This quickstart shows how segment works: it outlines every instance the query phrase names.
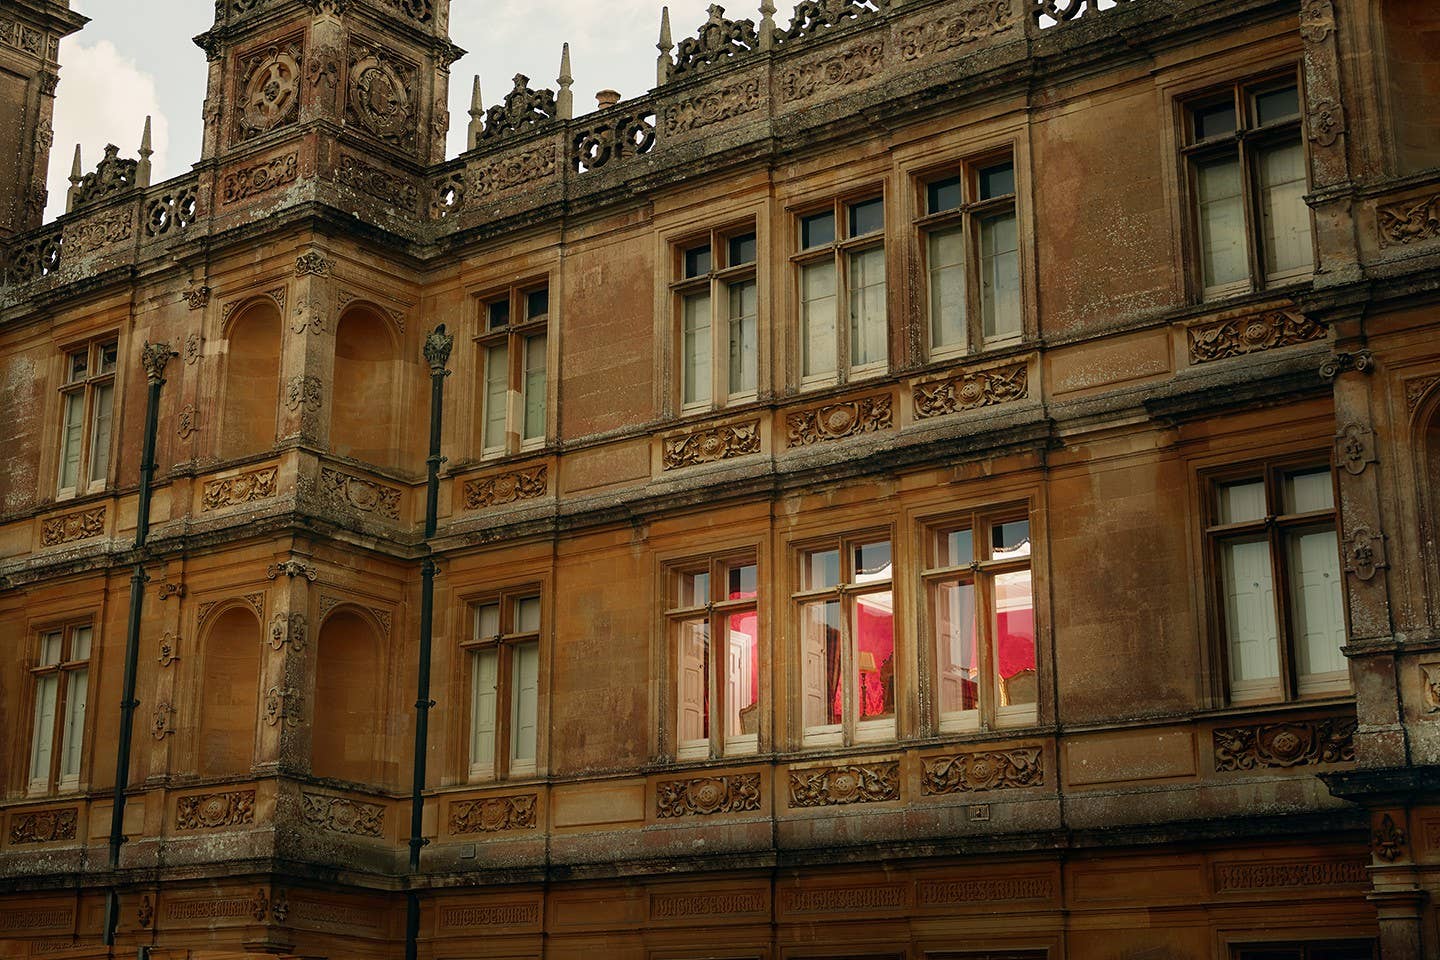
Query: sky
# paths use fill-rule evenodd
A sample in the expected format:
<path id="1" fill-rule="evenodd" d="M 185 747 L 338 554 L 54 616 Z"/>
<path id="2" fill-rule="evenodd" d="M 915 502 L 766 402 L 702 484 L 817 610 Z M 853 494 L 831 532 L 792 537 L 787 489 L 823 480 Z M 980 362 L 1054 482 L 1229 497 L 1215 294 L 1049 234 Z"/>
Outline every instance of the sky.
<path id="1" fill-rule="evenodd" d="M 214 5 L 210 0 L 71 0 L 71 8 L 91 18 L 91 23 L 61 44 L 61 76 L 55 111 L 55 138 L 50 167 L 48 220 L 63 213 L 75 143 L 82 144 L 83 171 L 93 170 L 108 142 L 120 146 L 122 156 L 135 157 L 146 115 L 152 116 L 152 183 L 185 173 L 199 159 L 207 68 L 204 54 L 190 39 L 212 25 Z M 451 39 L 468 53 L 451 67 L 449 157 L 464 151 L 472 77 L 480 74 L 486 107 L 498 103 L 511 88 L 515 73 L 527 74 L 533 88 L 556 87 L 562 43 L 570 43 L 577 115 L 593 108 L 595 91 L 611 87 L 627 98 L 644 93 L 654 85 L 661 0 L 451 0 Z M 676 43 L 705 22 L 708 0 L 669 0 Z M 731 16 L 759 18 L 740 8 L 759 5 L 735 0 Z"/>

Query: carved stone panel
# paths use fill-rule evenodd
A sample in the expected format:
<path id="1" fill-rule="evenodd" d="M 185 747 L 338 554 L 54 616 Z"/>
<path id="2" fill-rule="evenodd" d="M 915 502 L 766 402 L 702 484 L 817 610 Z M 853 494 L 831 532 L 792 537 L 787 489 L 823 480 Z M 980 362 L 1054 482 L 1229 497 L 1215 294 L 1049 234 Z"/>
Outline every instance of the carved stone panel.
<path id="1" fill-rule="evenodd" d="M 8 840 L 11 845 L 58 842 L 76 839 L 77 834 L 78 808 L 66 808 L 23 812 L 10 815 Z"/>
<path id="2" fill-rule="evenodd" d="M 921 795 L 929 796 L 955 793 L 1041 786 L 1044 781 L 1041 747 L 1020 747 L 1007 750 L 963 752 L 951 755 L 927 758 L 922 761 Z"/>
<path id="3" fill-rule="evenodd" d="M 523 829 L 536 829 L 537 794 L 520 795 L 488 798 L 452 802 L 449 806 L 449 826 L 451 834 L 489 833 Z"/>
<path id="4" fill-rule="evenodd" d="M 373 515 L 386 520 L 399 520 L 401 490 L 327 468 L 322 468 L 320 475 L 320 490 L 322 498 L 330 506 Z"/>
<path id="5" fill-rule="evenodd" d="M 1375 436 L 1373 430 L 1353 421 L 1347 422 L 1335 438 L 1336 462 L 1351 475 L 1360 476 L 1368 465 L 1377 462 L 1377 456 L 1375 450 Z"/>
<path id="6" fill-rule="evenodd" d="M 759 452 L 761 448 L 760 423 L 757 419 L 743 423 L 723 425 L 665 439 L 663 443 L 662 467 L 667 470 L 725 460 Z"/>
<path id="7" fill-rule="evenodd" d="M 241 505 L 269 498 L 275 495 L 279 467 L 271 466 L 261 469 L 242 473 L 235 476 L 206 482 L 202 489 L 201 508 L 203 512 Z"/>
<path id="8" fill-rule="evenodd" d="M 292 123 L 298 118 L 302 90 L 300 65 L 304 60 L 302 38 L 297 35 L 274 45 L 243 55 L 237 62 L 237 89 L 235 103 L 235 140 L 240 141 L 251 139 Z"/>
<path id="9" fill-rule="evenodd" d="M 463 502 L 466 509 L 472 510 L 524 500 L 543 497 L 548 490 L 548 465 L 541 465 L 481 479 L 466 481 L 463 487 Z"/>
<path id="10" fill-rule="evenodd" d="M 182 830 L 209 829 L 250 824 L 254 822 L 256 793 L 253 789 L 184 796 L 178 800 L 175 827 Z"/>
<path id="11" fill-rule="evenodd" d="M 1420 665 L 1420 676 L 1423 708 L 1427 714 L 1433 714 L 1440 713 L 1440 662 Z"/>
<path id="12" fill-rule="evenodd" d="M 913 391 L 916 419 L 923 419 L 1023 399 L 1028 396 L 1028 365 L 1023 363 L 1012 366 L 958 375 L 938 382 L 916 384 Z"/>
<path id="13" fill-rule="evenodd" d="M 657 817 L 662 819 L 760 810 L 760 774 L 739 774 L 735 775 L 662 781 L 657 784 Z"/>
<path id="14" fill-rule="evenodd" d="M 1010 29 L 1019 23 L 1015 0 L 981 0 L 956 9 L 949 5 L 939 8 L 939 14 L 902 26 L 898 32 L 900 56 L 907 61 L 917 60 L 960 47 L 967 46 L 990 36 Z"/>
<path id="15" fill-rule="evenodd" d="M 82 511 L 44 519 L 42 523 L 41 546 L 48 547 L 101 536 L 105 529 L 106 508 L 102 506 Z"/>
<path id="16" fill-rule="evenodd" d="M 803 102 L 817 96 L 832 95 L 840 90 L 880 74 L 885 65 L 885 42 L 877 39 L 853 43 L 825 56 L 799 62 L 782 70 L 779 75 L 779 86 L 781 102 L 786 105 Z"/>
<path id="17" fill-rule="evenodd" d="M 351 49 L 346 107 L 347 118 L 382 141 L 403 148 L 414 148 L 416 141 L 418 104 L 417 100 L 416 67 L 390 52 L 372 44 L 356 43 Z"/>
<path id="18" fill-rule="evenodd" d="M 1366 863 L 1358 860 L 1341 861 L 1275 861 L 1227 864 L 1216 864 L 1213 873 L 1216 893 L 1292 888 L 1369 885 L 1369 873 Z"/>
<path id="19" fill-rule="evenodd" d="M 793 808 L 827 806 L 899 800 L 899 761 L 873 762 L 789 770 L 789 805 Z"/>
<path id="20" fill-rule="evenodd" d="M 890 394 L 878 394 L 859 399 L 827 404 L 787 415 L 788 444 L 793 447 L 840 439 L 868 432 L 877 432 L 890 429 L 893 423 L 892 398 Z"/>
<path id="21" fill-rule="evenodd" d="M 672 136 L 704 128 L 757 111 L 764 105 L 764 94 L 759 77 L 722 87 L 699 92 L 693 96 L 679 100 L 665 107 L 663 117 L 665 135 Z"/>
<path id="22" fill-rule="evenodd" d="M 228 171 L 220 179 L 220 205 L 225 206 L 280 188 L 297 180 L 299 171 L 299 152 L 291 151 L 241 168 Z"/>
<path id="23" fill-rule="evenodd" d="M 1381 246 L 1403 245 L 1440 239 L 1440 194 L 1380 206 L 1377 210 L 1377 228 Z"/>
<path id="24" fill-rule="evenodd" d="M 1217 728 L 1213 732 L 1213 755 L 1216 772 L 1225 772 L 1351 762 L 1355 759 L 1354 748 L 1355 720 L 1346 717 Z"/>
<path id="25" fill-rule="evenodd" d="M 1198 325 L 1187 330 L 1190 362 L 1196 364 L 1245 355 L 1256 352 L 1318 340 L 1325 336 L 1324 327 L 1301 315 L 1277 310 L 1250 317 L 1227 320 Z"/>
<path id="26" fill-rule="evenodd" d="M 323 400 L 322 383 L 318 377 L 310 376 L 296 376 L 290 380 L 287 387 L 286 406 L 293 411 L 304 410 L 311 413 L 317 412 L 322 408 Z"/>
<path id="27" fill-rule="evenodd" d="M 302 813 L 307 823 L 331 832 L 356 836 L 380 838 L 383 834 L 385 809 L 382 805 L 352 800 L 348 798 L 330 796 L 305 792 L 302 796 Z"/>

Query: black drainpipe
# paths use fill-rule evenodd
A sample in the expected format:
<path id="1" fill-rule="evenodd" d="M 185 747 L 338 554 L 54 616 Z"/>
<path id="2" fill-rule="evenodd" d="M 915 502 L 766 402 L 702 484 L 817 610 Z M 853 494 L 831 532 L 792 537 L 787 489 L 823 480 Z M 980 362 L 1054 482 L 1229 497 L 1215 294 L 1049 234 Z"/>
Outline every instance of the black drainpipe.
<path id="1" fill-rule="evenodd" d="M 419 873 L 421 849 L 427 842 L 423 835 L 423 791 L 425 783 L 429 709 L 435 704 L 430 697 L 430 685 L 434 595 L 435 560 L 429 552 L 429 540 L 434 536 L 437 524 L 441 439 L 443 389 L 454 338 L 446 334 L 444 324 L 440 324 L 428 335 L 424 345 L 424 356 L 430 367 L 432 392 L 424 535 L 427 553 L 422 562 L 422 579 L 414 757 L 411 808 L 411 829 L 409 843 L 409 870 L 412 875 Z M 417 960 L 420 908 L 419 893 L 412 888 L 407 895 L 406 960 Z"/>
<path id="2" fill-rule="evenodd" d="M 134 716 L 137 663 L 145 584 L 148 580 L 144 565 L 144 550 L 148 536 L 158 425 L 158 414 L 164 370 L 170 358 L 176 355 L 166 343 L 151 344 L 147 340 L 140 357 L 147 377 L 148 392 L 138 500 L 134 566 L 131 582 L 115 779 L 114 783 L 108 864 L 110 871 L 118 871 L 121 847 L 124 842 L 123 820 L 129 776 Z M 104 943 L 108 946 L 114 944 L 119 908 L 119 889 L 113 885 L 107 891 L 105 916 Z"/>

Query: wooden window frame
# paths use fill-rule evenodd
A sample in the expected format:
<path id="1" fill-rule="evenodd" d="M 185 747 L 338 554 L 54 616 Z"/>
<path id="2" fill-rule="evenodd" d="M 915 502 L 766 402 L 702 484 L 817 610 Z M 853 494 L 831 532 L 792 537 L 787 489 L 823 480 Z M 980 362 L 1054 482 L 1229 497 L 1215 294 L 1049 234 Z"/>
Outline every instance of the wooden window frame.
<path id="1" fill-rule="evenodd" d="M 554 308 L 549 277 L 538 277 L 500 289 L 480 298 L 479 332 L 473 339 L 478 349 L 480 393 L 478 443 L 482 458 L 489 459 L 533 451 L 545 447 L 550 436 L 552 369 L 550 343 L 550 319 Z M 525 438 L 526 374 L 525 365 L 527 341 L 540 333 L 546 336 L 546 362 L 544 390 L 544 424 L 540 437 Z M 506 346 L 507 381 L 504 444 L 487 446 L 489 363 L 489 349 L 502 344 Z M 541 291 L 545 292 L 547 304 L 545 314 L 531 316 L 526 313 L 528 296 Z M 508 320 L 503 326 L 491 327 L 491 307 L 501 303 L 508 305 Z"/>
<path id="2" fill-rule="evenodd" d="M 466 695 L 465 752 L 467 779 L 471 782 L 501 781 L 535 775 L 539 768 L 541 717 L 544 712 L 539 694 L 539 666 L 543 661 L 542 638 L 545 632 L 546 609 L 541 585 L 532 583 L 508 588 L 469 600 L 467 605 L 471 626 L 469 638 L 460 642 L 459 647 L 465 660 Z M 517 764 L 512 759 L 513 668 L 515 647 L 535 643 L 537 658 L 536 758 L 532 764 Z M 473 755 L 474 726 L 473 703 L 477 653 L 496 650 L 496 692 L 493 764 L 490 770 L 476 764 Z M 530 599 L 538 600 L 540 621 L 535 631 L 521 632 L 515 629 L 516 608 L 519 602 Z M 498 605 L 500 633 L 492 636 L 479 636 L 479 620 L 481 608 Z"/>
<path id="3" fill-rule="evenodd" d="M 117 380 L 119 364 L 119 337 L 110 333 L 70 347 L 62 352 L 61 386 L 58 390 L 60 401 L 58 456 L 56 468 L 56 500 L 67 499 L 102 491 L 107 487 L 112 467 L 119 407 Z M 64 486 L 66 413 L 70 396 L 81 395 L 81 445 L 74 486 Z M 97 393 L 104 386 L 111 387 L 111 430 L 105 453 L 105 477 L 90 479 L 96 454 L 95 431 L 96 427 Z M 86 354 L 86 374 L 78 379 L 71 380 L 72 357 L 80 353 Z M 106 371 L 102 362 L 106 348 L 115 349 L 115 360 L 110 369 Z"/>
<path id="4" fill-rule="evenodd" d="M 1308 941 L 1292 940 L 1269 942 L 1254 942 L 1231 945 L 1229 953 L 1232 960 L 1375 960 L 1377 942 L 1368 938 L 1332 938 L 1323 940 Z"/>
<path id="5" fill-rule="evenodd" d="M 675 348 L 674 404 L 681 415 L 689 415 L 737 406 L 757 399 L 763 386 L 761 336 L 763 305 L 760 293 L 759 264 L 759 234 L 754 220 L 750 219 L 685 237 L 683 241 L 672 244 L 670 293 L 672 324 L 671 335 Z M 730 390 L 729 349 L 729 293 L 731 286 L 753 281 L 756 287 L 756 384 L 754 390 Z M 710 399 L 685 402 L 686 379 L 685 304 L 688 297 L 708 292 L 710 304 Z M 755 257 L 748 261 L 730 264 L 730 242 L 749 236 L 755 245 Z M 687 272 L 687 254 L 708 245 L 711 269 L 692 275 Z"/>
<path id="6" fill-rule="evenodd" d="M 89 720 L 89 702 L 95 685 L 87 679 L 86 701 L 87 715 L 80 729 L 81 743 L 79 767 L 72 777 L 62 778 L 61 771 L 66 744 L 65 735 L 65 720 L 70 703 L 72 674 L 86 669 L 88 679 L 94 676 L 92 667 L 96 650 L 95 621 L 91 618 L 82 618 L 49 625 L 33 632 L 32 647 L 34 655 L 28 667 L 30 697 L 27 711 L 29 736 L 25 741 L 26 758 L 25 793 L 30 796 L 41 796 L 78 789 L 83 780 L 88 759 L 84 747 Z M 43 777 L 37 777 L 32 767 L 36 731 L 39 681 L 48 675 L 57 677 L 56 701 L 50 734 L 50 760 Z M 91 630 L 89 655 L 83 660 L 72 660 L 74 633 L 82 628 Z M 61 649 L 57 663 L 44 665 L 42 649 L 45 638 L 60 635 Z"/>

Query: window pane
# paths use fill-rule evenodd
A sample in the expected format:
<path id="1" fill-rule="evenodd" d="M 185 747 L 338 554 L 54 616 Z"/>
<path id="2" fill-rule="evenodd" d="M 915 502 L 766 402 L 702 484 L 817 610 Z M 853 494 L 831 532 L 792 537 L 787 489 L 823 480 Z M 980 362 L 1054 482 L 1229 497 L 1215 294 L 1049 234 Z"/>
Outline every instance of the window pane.
<path id="1" fill-rule="evenodd" d="M 93 628 L 89 626 L 75 628 L 71 635 L 71 647 L 68 658 L 72 662 L 80 662 L 88 660 L 90 656 Z"/>
<path id="2" fill-rule="evenodd" d="M 79 777 L 88 690 L 88 668 L 70 671 L 67 678 L 67 692 L 60 775 L 62 781 Z"/>
<path id="3" fill-rule="evenodd" d="M 708 292 L 685 296 L 683 303 L 683 402 L 687 404 L 710 401 L 711 395 L 711 316 L 710 297 Z"/>
<path id="4" fill-rule="evenodd" d="M 48 783 L 50 777 L 59 677 L 54 673 L 38 678 L 36 682 L 35 705 L 30 763 L 30 779 L 32 783 Z"/>
<path id="5" fill-rule="evenodd" d="M 707 275 L 711 270 L 711 247 L 708 244 L 688 249 L 684 253 L 684 278 L 693 278 Z"/>
<path id="6" fill-rule="evenodd" d="M 835 266 L 832 260 L 806 265 L 801 272 L 801 303 L 803 376 L 813 376 L 834 373 L 836 369 L 836 313 Z"/>
<path id="7" fill-rule="evenodd" d="M 808 590 L 826 589 L 836 586 L 840 582 L 839 554 L 838 550 L 822 550 L 806 554 L 804 560 L 804 588 Z"/>
<path id="8" fill-rule="evenodd" d="M 991 559 L 999 560 L 1030 555 L 1030 532 L 1028 519 L 994 524 L 991 529 L 991 544 L 992 548 Z"/>
<path id="9" fill-rule="evenodd" d="M 835 239 L 835 224 L 833 211 L 801 218 L 801 233 L 802 249 L 808 249 L 832 243 Z"/>
<path id="10" fill-rule="evenodd" d="M 499 604 L 486 604 L 476 608 L 476 616 L 475 639 L 492 639 L 501 635 L 500 609 Z"/>
<path id="11" fill-rule="evenodd" d="M 949 583 L 937 585 L 934 590 L 933 613 L 935 628 L 936 656 L 936 677 L 939 711 L 942 717 L 960 712 L 978 709 L 978 663 L 976 645 L 976 615 L 973 583 Z"/>
<path id="12" fill-rule="evenodd" d="M 849 206 L 849 237 L 856 237 L 883 230 L 884 224 L 883 199 L 878 198 Z"/>
<path id="13" fill-rule="evenodd" d="M 507 397 L 509 377 L 508 348 L 504 343 L 487 348 L 486 354 L 486 377 L 484 435 L 483 444 L 486 449 L 503 448 L 506 444 Z"/>
<path id="14" fill-rule="evenodd" d="M 727 740 L 743 736 L 754 736 L 758 730 L 758 689 L 759 685 L 758 614 L 754 609 L 726 616 L 727 650 L 725 669 L 725 736 Z M 753 581 L 748 595 L 754 596 Z M 742 568 L 754 572 L 754 566 Z"/>
<path id="15" fill-rule="evenodd" d="M 1195 108 L 1192 112 L 1194 123 L 1194 136 L 1197 141 L 1233 133 L 1237 130 L 1236 116 L 1233 99 L 1223 103 Z"/>
<path id="16" fill-rule="evenodd" d="M 753 232 L 729 238 L 728 244 L 728 256 L 727 265 L 731 267 L 754 262 L 757 254 L 756 236 Z"/>
<path id="17" fill-rule="evenodd" d="M 525 296 L 526 304 L 526 316 L 527 320 L 539 319 L 548 315 L 548 287 L 527 292 Z"/>
<path id="18" fill-rule="evenodd" d="M 1303 147 L 1297 141 L 1260 151 L 1257 162 L 1266 277 L 1271 278 L 1312 269 L 1314 260 L 1310 223 L 1310 210 L 1303 200 L 1308 186 Z"/>
<path id="19" fill-rule="evenodd" d="M 498 652 L 493 648 L 472 653 L 472 688 L 470 765 L 477 772 L 493 772 L 495 756 Z"/>
<path id="20" fill-rule="evenodd" d="M 679 578 L 679 592 L 678 603 L 681 608 L 688 608 L 704 606 L 710 599 L 710 578 L 708 572 L 698 571 L 687 573 L 682 573 Z"/>
<path id="21" fill-rule="evenodd" d="M 1014 163 L 1007 162 L 979 170 L 980 200 L 986 200 L 1008 195 L 1015 193 Z"/>
<path id="22" fill-rule="evenodd" d="M 965 278 L 963 230 L 959 227 L 929 232 L 927 239 L 928 271 L 930 300 L 931 344 L 935 348 L 964 346 L 966 341 L 965 314 Z"/>
<path id="23" fill-rule="evenodd" d="M 1258 478 L 1231 483 L 1220 484 L 1217 488 L 1217 523 L 1226 524 L 1262 520 L 1267 514 L 1264 482 Z"/>
<path id="24" fill-rule="evenodd" d="M 94 407 L 90 452 L 90 482 L 105 480 L 110 452 L 113 417 L 113 402 L 114 388 L 113 383 L 106 383 L 94 389 Z"/>
<path id="25" fill-rule="evenodd" d="M 857 659 L 857 694 L 859 702 L 859 720 L 890 718 L 894 716 L 895 686 L 893 596 L 889 590 L 857 597 L 854 609 L 854 625 Z"/>
<path id="26" fill-rule="evenodd" d="M 854 545 L 852 555 L 854 582 L 861 583 L 889 579 L 891 575 L 891 546 L 888 540 Z"/>
<path id="27" fill-rule="evenodd" d="M 62 633 L 55 632 L 41 635 L 39 666 L 52 666 L 61 662 L 63 647 Z"/>
<path id="28" fill-rule="evenodd" d="M 885 250 L 881 247 L 850 253 L 849 258 L 849 276 L 850 282 L 849 301 L 851 329 L 851 366 L 856 367 L 874 363 L 883 363 L 887 356 L 886 329 L 886 303 Z"/>
<path id="29" fill-rule="evenodd" d="M 1198 204 L 1198 222 L 1203 281 L 1206 288 L 1244 280 L 1248 273 L 1246 265 L 1245 227 L 1239 164 L 1232 156 L 1196 165 L 1196 185 Z"/>
<path id="30" fill-rule="evenodd" d="M 1340 649 L 1346 640 L 1342 586 L 1336 534 L 1332 526 L 1290 532 L 1287 538 L 1292 630 L 1301 692 L 1305 692 L 1306 678 L 1327 675 L 1347 676 L 1348 667 Z"/>
<path id="31" fill-rule="evenodd" d="M 99 373 L 103 375 L 115 372 L 117 364 L 118 343 L 112 342 L 99 347 L 100 366 Z"/>
<path id="32" fill-rule="evenodd" d="M 931 182 L 927 186 L 927 212 L 933 214 L 958 208 L 962 202 L 962 193 L 961 178 L 957 176 Z"/>
<path id="33" fill-rule="evenodd" d="M 1262 126 L 1279 120 L 1299 117 L 1299 106 L 1298 89 L 1295 85 L 1283 88 L 1255 94 L 1254 103 L 1256 122 Z"/>
<path id="34" fill-rule="evenodd" d="M 1020 331 L 1020 296 L 1018 272 L 1018 250 L 1014 212 L 981 220 L 980 227 L 981 261 L 980 266 L 983 333 L 986 340 L 1017 335 Z"/>
<path id="35" fill-rule="evenodd" d="M 710 733 L 709 724 L 709 698 L 708 683 L 710 652 L 709 625 L 703 618 L 678 623 L 677 675 L 679 684 L 677 700 L 678 706 L 677 746 L 682 747 L 708 742 Z"/>
<path id="36" fill-rule="evenodd" d="M 804 694 L 804 725 L 808 729 L 841 723 L 843 704 L 840 621 L 840 604 L 835 599 L 803 605 L 801 613 L 801 623 L 804 657 L 803 672 Z"/>
<path id="37" fill-rule="evenodd" d="M 756 281 L 750 280 L 739 283 L 731 284 L 729 288 L 729 356 L 728 387 L 730 395 L 754 393 L 757 389 L 758 377 L 758 349 L 757 332 L 758 302 Z"/>
<path id="38" fill-rule="evenodd" d="M 528 634 L 537 633 L 540 629 L 541 602 L 539 597 L 525 597 L 515 601 L 514 616 L 514 632 L 518 634 Z"/>
<path id="39" fill-rule="evenodd" d="M 1257 681 L 1278 681 L 1280 667 L 1278 659 L 1272 573 L 1268 540 L 1261 538 L 1223 542 L 1221 550 L 1221 569 L 1225 623 L 1229 645 L 1230 673 L 1233 692 L 1245 696 L 1247 683 L 1252 689 Z"/>
<path id="40" fill-rule="evenodd" d="M 73 383 L 83 381 L 88 375 L 88 349 L 69 354 L 67 362 L 67 382 Z"/>
<path id="41" fill-rule="evenodd" d="M 944 535 L 942 542 L 943 555 L 940 559 L 940 566 L 960 566 L 972 563 L 975 559 L 973 530 L 964 529 L 950 532 Z"/>
<path id="42" fill-rule="evenodd" d="M 994 579 L 994 634 L 996 667 L 998 675 L 998 703 L 1000 707 L 1034 704 L 1038 695 L 1031 571 L 1023 570 L 997 575 Z"/>
<path id="43" fill-rule="evenodd" d="M 1285 513 L 1292 514 L 1329 510 L 1334 508 L 1332 475 L 1328 467 L 1314 470 L 1303 471 L 1287 474 L 1284 481 Z"/>
<path id="44" fill-rule="evenodd" d="M 546 392 L 547 334 L 539 334 L 525 338 L 525 376 L 523 388 L 524 427 L 522 439 L 528 440 L 544 438 L 546 426 Z"/>
<path id="45" fill-rule="evenodd" d="M 65 395 L 62 437 L 60 480 L 59 485 L 61 489 L 70 489 L 75 487 L 78 480 L 83 432 L 84 402 L 84 394 L 82 390 Z"/>
<path id="46" fill-rule="evenodd" d="M 490 302 L 487 306 L 489 329 L 503 328 L 509 324 L 510 316 L 510 303 L 508 298 Z"/>
<path id="47" fill-rule="evenodd" d="M 534 643 L 524 643 L 515 645 L 512 652 L 511 729 L 512 746 L 510 759 L 517 765 L 531 765 L 536 760 L 538 732 L 537 722 L 538 712 L 538 676 L 539 666 L 538 645 Z"/>
<path id="48" fill-rule="evenodd" d="M 757 596 L 757 567 L 754 563 L 730 567 L 727 572 L 728 579 L 726 599 L 732 600 L 737 599 L 751 598 Z"/>

